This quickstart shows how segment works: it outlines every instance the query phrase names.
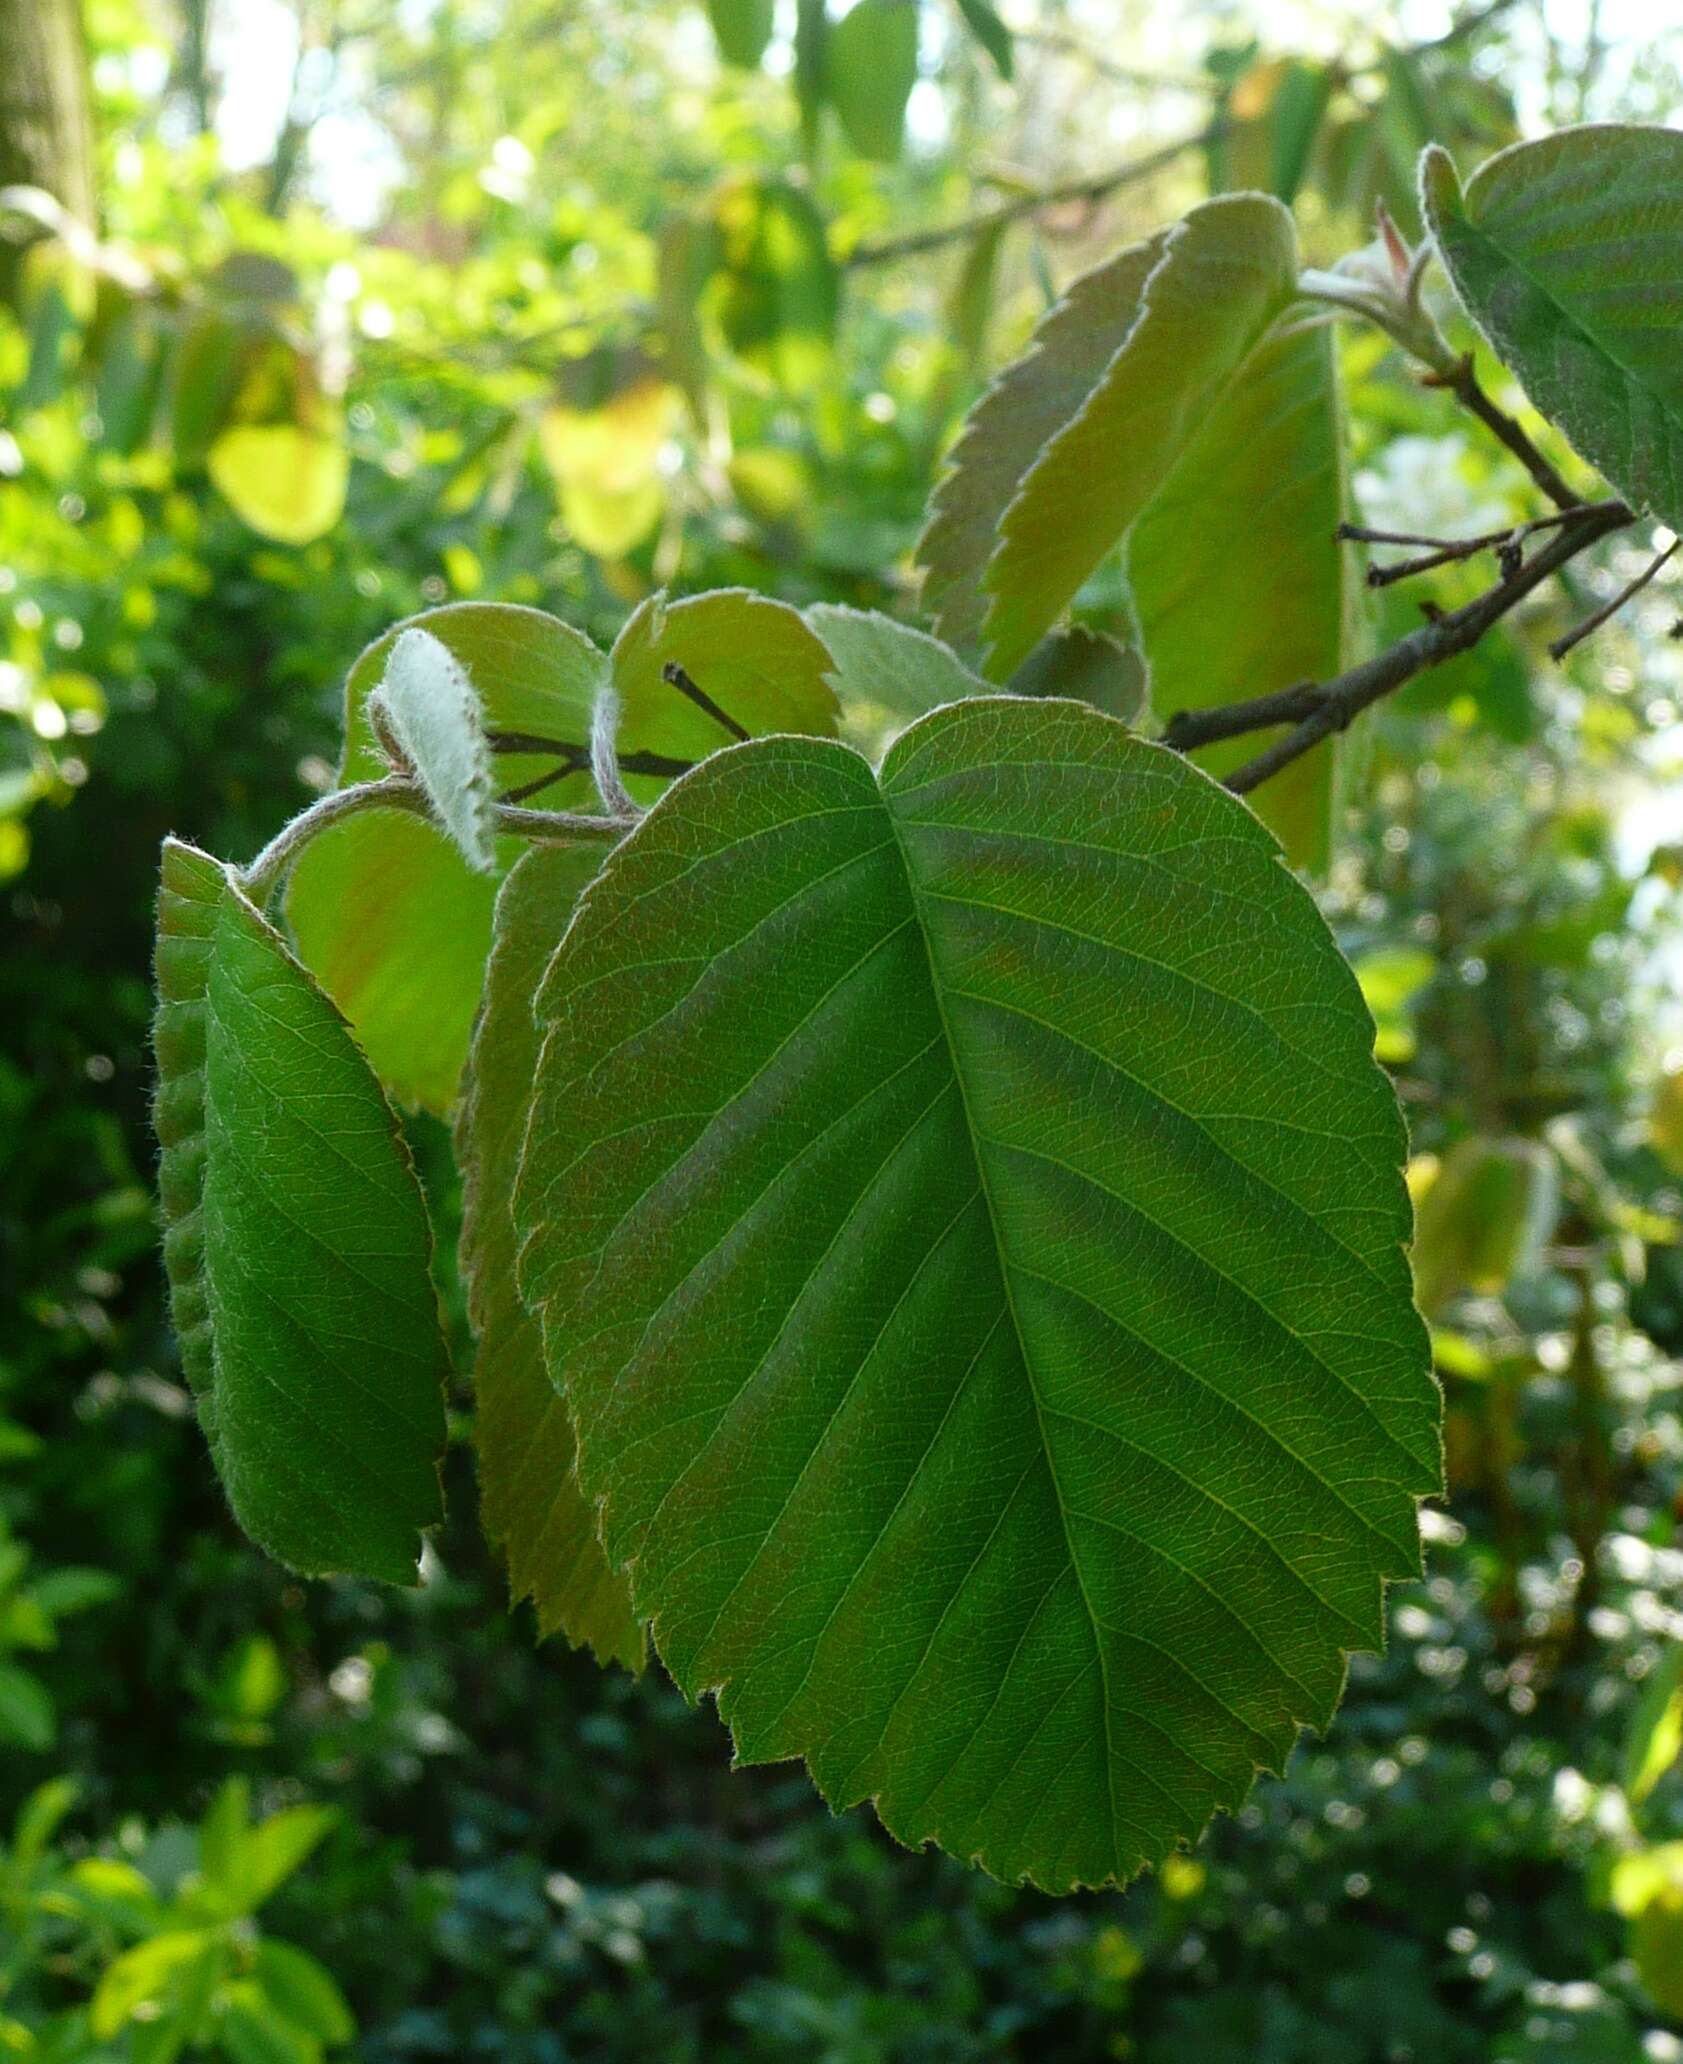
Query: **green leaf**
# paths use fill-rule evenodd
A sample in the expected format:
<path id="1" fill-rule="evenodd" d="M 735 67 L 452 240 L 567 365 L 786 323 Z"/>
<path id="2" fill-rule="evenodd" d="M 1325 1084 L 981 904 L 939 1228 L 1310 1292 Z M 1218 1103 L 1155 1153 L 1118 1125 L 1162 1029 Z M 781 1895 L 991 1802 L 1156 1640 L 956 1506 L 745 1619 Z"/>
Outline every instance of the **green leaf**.
<path id="1" fill-rule="evenodd" d="M 445 644 L 422 627 L 402 630 L 391 648 L 380 684 L 371 699 L 430 800 L 438 821 L 472 870 L 493 873 L 496 864 L 492 766 L 478 698 L 469 676 Z"/>
<path id="2" fill-rule="evenodd" d="M 1552 1154 L 1533 1141 L 1472 1135 L 1453 1146 L 1420 1201 L 1413 1250 L 1413 1266 L 1419 1307 L 1430 1317 L 1438 1316 L 1453 1296 L 1465 1290 L 1487 1295 L 1502 1291 L 1513 1276 L 1532 1265 L 1553 1224 L 1558 1202 L 1558 1171 Z"/>
<path id="3" fill-rule="evenodd" d="M 80 1787 L 76 1781 L 67 1777 L 56 1777 L 48 1780 L 27 1795 L 18 1810 L 13 1830 L 11 1863 L 23 1871 L 31 1870 L 45 1852 L 62 1822 L 79 1801 Z"/>
<path id="4" fill-rule="evenodd" d="M 974 36 L 992 59 L 1001 77 L 1007 81 L 1012 80 L 1014 67 L 1012 34 L 988 0 L 958 0 L 959 11 Z"/>
<path id="5" fill-rule="evenodd" d="M 1271 198 L 1249 194 L 1217 198 L 1195 209 L 1167 235 L 1159 262 L 1144 282 L 1137 320 L 1074 416 L 1032 463 L 1003 519 L 1000 538 L 983 580 L 991 600 L 985 628 L 989 678 L 1007 679 L 1159 490 L 1266 330 L 1294 297 L 1298 258 L 1289 211 Z"/>
<path id="6" fill-rule="evenodd" d="M 905 111 L 918 72 L 918 11 L 916 0 L 858 0 L 829 32 L 827 60 L 828 95 L 849 140 L 861 156 L 890 163 L 898 156 L 903 138 Z"/>
<path id="7" fill-rule="evenodd" d="M 343 513 L 349 477 L 349 453 L 338 429 L 282 422 L 233 425 L 220 432 L 205 459 L 210 478 L 243 521 L 265 538 L 295 547 L 310 543 L 334 528 Z"/>
<path id="8" fill-rule="evenodd" d="M 40 1753 L 52 1747 L 57 1735 L 57 1718 L 53 1701 L 46 1687 L 29 1670 L 0 1661 L 0 1744 Z"/>
<path id="9" fill-rule="evenodd" d="M 285 909 L 302 958 L 348 1019 L 381 1082 L 400 1100 L 444 1113 L 454 1101 L 483 984 L 496 890 L 431 824 L 411 814 L 382 812 L 361 814 L 313 839 L 292 870 Z M 559 741 L 558 750 L 498 755 L 498 788 L 549 808 L 593 808 L 587 749 L 591 708 L 606 675 L 607 660 L 582 634 L 539 610 L 472 602 L 442 606 L 392 628 L 362 654 L 348 677 L 340 787 L 377 778 L 386 770 L 364 708 L 405 629 L 421 628 L 444 645 L 475 687 L 488 730 Z M 508 865 L 520 847 L 504 840 L 500 857 Z"/>
<path id="10" fill-rule="evenodd" d="M 1262 338 L 1211 405 L 1128 536 L 1126 565 L 1151 705 L 1157 715 L 1222 704 L 1336 675 L 1346 662 L 1346 627 L 1354 605 L 1346 572 L 1353 562 L 1335 534 L 1345 513 L 1344 434 L 1331 329 L 1287 326 Z M 1294 865 L 1323 867 L 1330 842 L 1333 754 L 1330 740 L 1299 759 L 1257 793 L 1253 807 L 1282 841 Z M 1223 776 L 1267 746 L 1274 733 L 1219 742 L 1196 755 L 1208 772 Z"/>
<path id="11" fill-rule="evenodd" d="M 31 1581 L 30 1594 L 41 1609 L 54 1621 L 106 1604 L 122 1594 L 122 1581 L 113 1572 L 82 1566 L 61 1566 L 45 1572 Z"/>
<path id="12" fill-rule="evenodd" d="M 250 1829 L 250 1787 L 248 1779 L 237 1775 L 226 1779 L 215 1795 L 198 1831 L 198 1860 L 201 1877 L 210 1886 L 225 1895 L 230 1903 L 235 1899 L 244 1848 Z"/>
<path id="13" fill-rule="evenodd" d="M 948 336 L 968 376 L 974 378 L 986 361 L 988 334 L 994 307 L 1000 256 L 1009 222 L 997 219 L 985 223 L 966 243 L 964 259 L 947 303 L 945 317 Z"/>
<path id="14" fill-rule="evenodd" d="M 800 116 L 803 154 L 810 174 L 816 167 L 824 101 L 830 24 L 826 0 L 796 0 L 796 21 L 794 41 L 794 80 Z"/>
<path id="15" fill-rule="evenodd" d="M 1683 1751 L 1683 1643 L 1673 1643 L 1649 1678 L 1633 1714 L 1625 1742 L 1621 1784 L 1632 1807 L 1641 1806 Z"/>
<path id="16" fill-rule="evenodd" d="M 236 1881 L 243 1912 L 255 1912 L 298 1870 L 339 1819 L 336 1810 L 330 1807 L 295 1806 L 276 1812 L 249 1832 L 243 1844 Z"/>
<path id="17" fill-rule="evenodd" d="M 1606 124 L 1576 128 L 1504 150 L 1479 167 L 1462 192 L 1453 163 L 1442 149 L 1428 149 L 1421 163 L 1423 203 L 1438 247 L 1463 305 L 1533 402 L 1633 505 L 1683 529 L 1683 291 L 1677 256 L 1683 229 L 1683 134 L 1673 129 Z"/>
<path id="18" fill-rule="evenodd" d="M 676 665 L 743 733 L 794 732 L 833 736 L 837 723 L 836 701 L 828 684 L 829 653 L 798 612 L 785 604 L 739 589 L 726 589 L 671 603 L 660 593 L 642 603 L 622 629 L 611 654 L 612 683 L 622 705 L 618 737 L 621 770 L 638 800 L 652 800 L 676 772 L 732 743 L 738 734 L 663 678 L 667 665 Z"/>
<path id="19" fill-rule="evenodd" d="M 218 2003 L 218 2031 L 222 2047 L 233 2064 L 318 2064 L 323 2052 L 319 2039 L 278 2012 L 258 1984 L 245 1979 L 227 1987 Z"/>
<path id="20" fill-rule="evenodd" d="M 1007 368 L 971 412 L 951 454 L 949 471 L 932 498 L 930 520 L 915 551 L 924 572 L 922 603 L 942 638 L 969 658 L 979 653 L 989 600 L 981 584 L 1006 511 L 1042 450 L 1078 413 L 1136 319 L 1145 282 L 1161 258 L 1169 232 L 1124 251 L 1076 280 L 1038 326 L 1028 351 Z"/>
<path id="21" fill-rule="evenodd" d="M 159 905 L 156 1124 L 160 1143 L 165 1255 L 182 1358 L 218 1470 L 240 1526 L 272 1556 L 308 1574 L 347 1571 L 413 1583 L 422 1530 L 441 1519 L 438 1465 L 445 1441 L 442 1387 L 448 1364 L 430 1272 L 430 1235 L 423 1198 L 391 1111 L 339 1014 L 218 862 L 172 840 L 165 843 Z"/>
<path id="22" fill-rule="evenodd" d="M 267 1938 L 256 1946 L 253 1964 L 254 1980 L 270 2004 L 282 2017 L 326 2045 L 350 2043 L 356 2036 L 356 2021 L 334 1978 L 315 1958 L 293 1946 Z"/>
<path id="23" fill-rule="evenodd" d="M 1631 1948 L 1641 1982 L 1656 2005 L 1668 2016 L 1683 2019 L 1683 1889 L 1651 1899 L 1636 1917 L 1630 1931 Z"/>
<path id="24" fill-rule="evenodd" d="M 730 351 L 792 388 L 809 385 L 828 361 L 839 306 L 840 278 L 830 253 L 823 220 L 807 193 L 787 182 L 743 176 L 725 182 L 714 197 L 711 212 L 717 265 L 701 294 L 701 318 Z"/>
<path id="25" fill-rule="evenodd" d="M 1648 1142 L 1672 1173 L 1683 1176 L 1683 1069 L 1674 1069 L 1663 1075 L 1656 1086 L 1648 1118 Z"/>
<path id="26" fill-rule="evenodd" d="M 1009 686 L 1013 693 L 1035 697 L 1063 697 L 1083 701 L 1122 721 L 1132 723 L 1142 711 L 1146 697 L 1146 673 L 1138 652 L 1104 633 L 1079 624 L 1046 634 L 1012 676 Z"/>
<path id="27" fill-rule="evenodd" d="M 1220 137 L 1210 148 L 1213 182 L 1220 187 L 1262 189 L 1289 203 L 1295 198 L 1307 172 L 1334 82 L 1334 68 L 1293 57 L 1260 60 L 1241 74 L 1223 100 Z"/>
<path id="28" fill-rule="evenodd" d="M 722 57 L 726 63 L 748 69 L 757 68 L 770 40 L 774 24 L 775 0 L 707 0 L 708 13 Z"/>
<path id="29" fill-rule="evenodd" d="M 1313 904 L 1249 812 L 1195 769 L 1081 705 L 983 697 L 951 705 L 901 735 L 880 770 L 826 740 L 769 739 L 718 757 L 672 788 L 609 859 L 552 962 L 537 1004 L 546 1033 L 516 1204 L 523 1284 L 576 1413 L 582 1483 L 668 1668 L 691 1697 L 713 1688 L 745 1762 L 804 1755 L 835 1807 L 872 1797 L 890 1830 L 1053 1890 L 1119 1881 L 1194 1835 L 1336 1707 L 1348 1650 L 1380 1640 L 1382 1580 L 1418 1569 L 1415 1497 L 1438 1485 L 1438 1401 L 1404 1260 L 1403 1128 L 1356 987 Z"/>
<path id="30" fill-rule="evenodd" d="M 90 2025 L 94 2034 L 103 2040 L 118 2035 L 139 2009 L 152 2009 L 152 2019 L 180 1995 L 192 1992 L 195 1972 L 218 1956 L 214 1932 L 195 1928 L 157 1936 L 121 1954 L 103 1973 L 90 2001 Z"/>
<path id="31" fill-rule="evenodd" d="M 532 1003 L 543 971 L 601 859 L 600 849 L 556 847 L 530 850 L 516 865 L 501 889 L 483 1013 L 474 1038 L 456 1136 L 465 1187 L 460 1267 L 478 1343 L 474 1380 L 482 1520 L 488 1538 L 506 1559 L 513 1598 L 532 1598 L 541 1635 L 562 1632 L 573 1644 L 589 1643 L 601 1659 L 641 1668 L 646 1644 L 624 1581 L 610 1569 L 599 1546 L 594 1511 L 579 1492 L 574 1465 L 574 1437 L 569 1405 L 544 1368 L 538 1323 L 521 1305 L 515 1281 L 516 1240 L 510 1207 L 540 1044 Z"/>
<path id="32" fill-rule="evenodd" d="M 581 406 L 568 400 L 548 407 L 538 419 L 539 447 L 555 479 L 563 522 L 577 543 L 600 558 L 617 559 L 626 555 L 658 528 L 669 495 L 661 467 L 662 456 L 675 427 L 681 404 L 680 389 L 665 379 L 650 376 L 645 364 L 621 385 Z"/>
<path id="33" fill-rule="evenodd" d="M 816 604 L 806 611 L 807 620 L 829 654 L 828 678 L 839 706 L 839 735 L 876 762 L 896 735 L 915 719 L 948 702 L 990 692 L 987 684 L 970 671 L 942 641 L 878 613 L 832 604 Z"/>
<path id="34" fill-rule="evenodd" d="M 1418 1047 L 1412 1006 L 1418 994 L 1432 980 L 1438 965 L 1433 955 L 1422 948 L 1384 948 L 1366 954 L 1354 961 L 1354 969 L 1366 1003 L 1376 1022 L 1375 1055 L 1382 1062 L 1393 1066 L 1412 1059 Z"/>

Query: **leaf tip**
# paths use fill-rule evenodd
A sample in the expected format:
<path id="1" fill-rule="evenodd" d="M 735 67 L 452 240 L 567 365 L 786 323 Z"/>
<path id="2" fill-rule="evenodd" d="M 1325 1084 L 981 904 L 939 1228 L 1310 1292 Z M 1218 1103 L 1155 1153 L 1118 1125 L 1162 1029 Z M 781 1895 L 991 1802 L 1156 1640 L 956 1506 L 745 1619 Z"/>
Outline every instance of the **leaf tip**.
<path id="1" fill-rule="evenodd" d="M 1434 229 L 1443 217 L 1462 212 L 1463 189 L 1454 160 L 1443 146 L 1432 142 L 1422 152 L 1418 169 L 1419 191 L 1422 214 Z"/>

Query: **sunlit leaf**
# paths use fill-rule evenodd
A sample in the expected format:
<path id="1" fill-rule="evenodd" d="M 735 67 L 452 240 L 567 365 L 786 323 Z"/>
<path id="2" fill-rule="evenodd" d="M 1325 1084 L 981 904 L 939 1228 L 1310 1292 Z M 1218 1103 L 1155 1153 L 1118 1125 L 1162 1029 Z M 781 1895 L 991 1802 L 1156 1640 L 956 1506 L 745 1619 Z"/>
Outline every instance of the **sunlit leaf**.
<path id="1" fill-rule="evenodd" d="M 1537 1252 L 1552 1226 L 1558 1202 L 1558 1170 L 1552 1154 L 1533 1141 L 1472 1135 L 1455 1143 L 1419 1200 L 1412 1262 L 1419 1306 L 1430 1318 L 1438 1315 L 1453 1296 L 1466 1289 L 1485 1295 L 1502 1291 L 1514 1275 L 1535 1264 Z"/>
<path id="2" fill-rule="evenodd" d="M 1412 1009 L 1413 1001 L 1437 971 L 1434 956 L 1421 948 L 1384 948 L 1361 955 L 1354 961 L 1354 970 L 1376 1027 L 1375 1057 L 1392 1066 L 1412 1059 L 1417 1045 Z"/>
<path id="3" fill-rule="evenodd" d="M 1345 511 L 1344 434 L 1331 330 L 1284 327 L 1263 338 L 1215 396 L 1128 535 L 1126 565 L 1152 707 L 1157 716 L 1239 700 L 1338 674 L 1346 658 L 1350 556 L 1335 535 Z M 1295 864 L 1316 869 L 1327 861 L 1330 836 L 1333 748 L 1330 740 L 1299 759 L 1257 793 L 1253 802 Z M 1264 748 L 1274 734 L 1264 732 L 1210 746 L 1196 756 L 1208 771 L 1223 776 Z"/>
<path id="4" fill-rule="evenodd" d="M 980 651 L 988 599 L 981 583 L 1005 514 L 1032 466 L 1053 437 L 1077 415 L 1137 317 L 1144 283 L 1162 255 L 1166 233 L 1126 250 L 1076 280 L 1040 324 L 1027 352 L 1008 367 L 973 409 L 950 456 L 950 469 L 931 500 L 931 519 L 916 548 L 924 574 L 922 602 L 944 640 L 971 659 Z"/>
<path id="5" fill-rule="evenodd" d="M 717 266 L 700 295 L 703 323 L 716 329 L 726 348 L 789 385 L 810 382 L 828 358 L 839 302 L 839 276 L 829 252 L 823 221 L 807 194 L 783 181 L 740 177 L 725 184 L 713 200 L 712 219 L 717 235 Z"/>
<path id="6" fill-rule="evenodd" d="M 290 423 L 235 425 L 223 430 L 208 449 L 206 463 L 211 479 L 243 521 L 268 539 L 295 546 L 307 544 L 332 529 L 343 513 L 349 474 L 349 457 L 342 436 L 330 430 L 306 428 Z"/>
<path id="7" fill-rule="evenodd" d="M 674 775 L 744 733 L 796 732 L 833 736 L 837 725 L 836 701 L 828 682 L 829 653 L 796 609 L 741 589 L 726 588 L 672 603 L 659 594 L 641 604 L 624 626 L 611 654 L 612 681 L 621 703 L 619 743 L 622 770 L 634 796 L 651 800 Z M 664 678 L 668 666 L 676 666 L 721 712 L 716 717 Z"/>
<path id="8" fill-rule="evenodd" d="M 600 557 L 617 559 L 633 549 L 658 527 L 667 499 L 659 467 L 663 450 L 677 423 L 678 389 L 663 380 L 645 376 L 590 409 L 555 403 L 539 419 L 539 445 L 556 482 L 563 521 L 581 546 Z"/>
<path id="9" fill-rule="evenodd" d="M 1676 1175 L 1683 1176 L 1683 1069 L 1674 1069 L 1662 1076 L 1655 1090 L 1648 1117 L 1649 1142 L 1668 1168 Z"/>
<path id="10" fill-rule="evenodd" d="M 1259 195 L 1237 195 L 1205 202 L 1170 232 L 1142 290 L 1138 320 L 1079 408 L 1030 466 L 1005 516 L 983 583 L 991 599 L 985 629 L 987 675 L 1005 680 L 1054 623 L 1090 573 L 1149 505 L 1238 374 L 1252 350 L 1295 293 L 1297 254 L 1291 217 L 1279 203 Z"/>
<path id="11" fill-rule="evenodd" d="M 349 1021 L 381 1082 L 400 1100 L 444 1112 L 452 1105 L 481 995 L 496 883 L 473 871 L 444 835 L 419 816 L 385 812 L 360 815 L 314 838 L 293 868 L 285 907 L 301 956 Z M 583 635 L 540 611 L 493 604 L 460 603 L 424 613 L 410 621 L 446 646 L 473 684 L 489 731 L 556 744 L 496 758 L 497 788 L 552 808 L 590 808 L 587 746 L 591 707 L 606 675 L 607 660 Z M 386 771 L 364 709 L 405 626 L 384 633 L 358 660 L 347 681 L 341 787 L 376 778 Z M 504 841 L 501 864 L 510 864 L 517 848 Z"/>
<path id="12" fill-rule="evenodd" d="M 835 1806 L 871 1797 L 890 1830 L 1054 1889 L 1119 1880 L 1194 1835 L 1337 1704 L 1348 1649 L 1378 1643 L 1382 1580 L 1418 1568 L 1415 1498 L 1438 1484 L 1437 1400 L 1404 1260 L 1403 1128 L 1355 985 L 1312 902 L 1248 811 L 1189 765 L 1080 705 L 982 697 L 948 706 L 901 735 L 880 770 L 833 741 L 777 738 L 718 755 L 657 802 L 587 891 L 538 995 L 546 1037 L 516 1199 L 522 1283 L 577 1418 L 581 1481 L 669 1670 L 691 1695 L 713 1688 L 745 1762 L 804 1755 Z"/>
<path id="13" fill-rule="evenodd" d="M 1626 1736 L 1621 1784 L 1632 1806 L 1641 1806 L 1683 1751 L 1683 1643 L 1673 1642 L 1645 1683 Z"/>

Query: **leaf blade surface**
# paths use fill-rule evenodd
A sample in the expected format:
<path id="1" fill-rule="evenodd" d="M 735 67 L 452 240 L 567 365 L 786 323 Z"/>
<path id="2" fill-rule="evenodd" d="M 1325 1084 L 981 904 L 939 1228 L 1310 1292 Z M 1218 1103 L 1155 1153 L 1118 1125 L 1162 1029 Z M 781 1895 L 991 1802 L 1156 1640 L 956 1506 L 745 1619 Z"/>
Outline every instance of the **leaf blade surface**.
<path id="1" fill-rule="evenodd" d="M 804 1755 L 832 1804 L 872 1797 L 888 1828 L 1054 1890 L 1122 1879 L 1198 1831 L 1337 1704 L 1347 1650 L 1379 1639 L 1381 1580 L 1417 1567 L 1414 1498 L 1437 1484 L 1436 1397 L 1407 1280 L 1401 1120 L 1371 1056 L 1371 1023 L 1318 915 L 1250 814 L 1192 768 L 1080 705 L 986 699 L 950 705 L 901 735 L 880 773 L 828 741 L 773 739 L 725 753 L 670 790 L 588 891 L 538 1001 L 547 1032 L 517 1200 L 522 1286 L 576 1409 L 581 1479 L 670 1671 L 691 1696 L 713 1687 L 744 1761 Z"/>

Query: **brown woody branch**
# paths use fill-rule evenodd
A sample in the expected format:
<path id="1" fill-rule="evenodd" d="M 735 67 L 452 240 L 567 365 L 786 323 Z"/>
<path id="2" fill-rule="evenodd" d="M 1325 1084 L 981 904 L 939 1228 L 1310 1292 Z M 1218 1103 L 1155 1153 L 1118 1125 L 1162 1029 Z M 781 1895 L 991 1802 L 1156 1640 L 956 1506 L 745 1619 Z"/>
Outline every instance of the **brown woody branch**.
<path id="1" fill-rule="evenodd" d="M 1169 720 L 1162 742 L 1181 752 L 1288 723 L 1293 728 L 1228 777 L 1226 784 L 1234 793 L 1249 793 L 1332 734 L 1347 727 L 1358 714 L 1420 674 L 1468 650 L 1533 591 L 1588 547 L 1636 520 L 1633 511 L 1622 502 L 1604 502 L 1575 510 L 1533 557 L 1511 566 L 1493 587 L 1458 610 L 1437 616 L 1377 655 L 1325 683 L 1303 683 L 1281 691 L 1214 708 L 1179 712 Z"/>
<path id="2" fill-rule="evenodd" d="M 1190 152 L 1210 146 L 1227 133 L 1228 123 L 1216 120 L 1197 131 L 1101 173 L 1060 183 L 1012 199 L 948 224 L 856 247 L 843 262 L 850 269 L 869 267 L 920 255 L 1058 206 L 1080 203 L 1092 204 L 1129 185 L 1140 182 L 1165 169 Z"/>

